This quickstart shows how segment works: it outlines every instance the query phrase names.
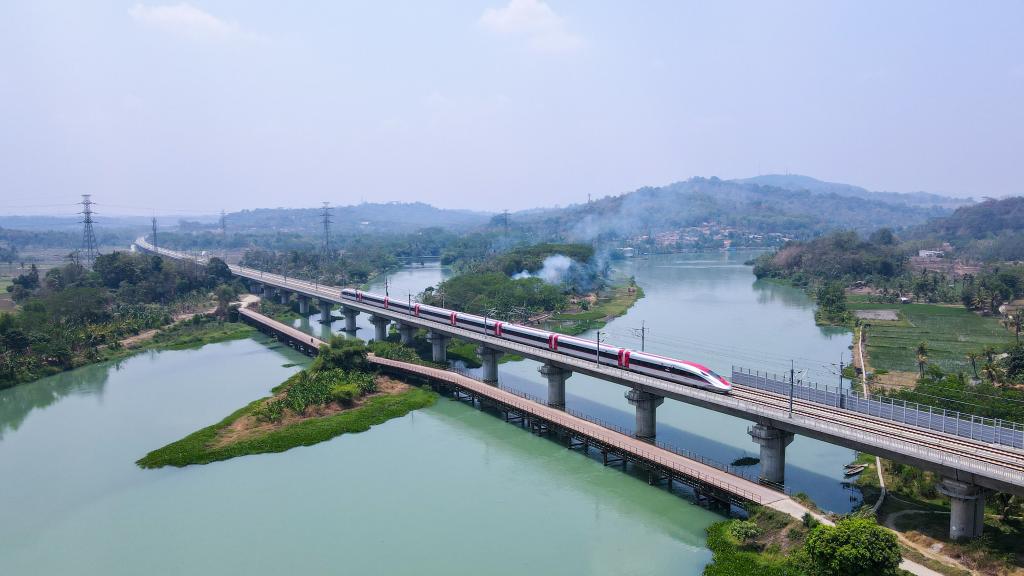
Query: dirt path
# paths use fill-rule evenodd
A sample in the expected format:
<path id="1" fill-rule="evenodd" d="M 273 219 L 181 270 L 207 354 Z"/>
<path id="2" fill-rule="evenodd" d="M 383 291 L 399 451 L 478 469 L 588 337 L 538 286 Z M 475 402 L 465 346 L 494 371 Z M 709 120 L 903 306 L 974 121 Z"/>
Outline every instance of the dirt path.
<path id="1" fill-rule="evenodd" d="M 908 515 L 921 513 L 944 514 L 950 514 L 947 512 L 916 510 L 905 510 L 882 517 L 882 522 L 885 527 L 895 532 L 901 544 L 913 549 L 926 557 L 944 564 L 954 563 L 957 567 L 967 570 L 973 574 L 977 573 L 953 559 L 929 547 L 919 544 L 911 540 L 902 532 L 897 530 L 895 522 L 898 518 Z M 862 391 L 866 394 L 871 394 L 867 378 L 868 366 L 865 361 L 863 327 L 857 334 L 855 346 L 861 372 Z M 879 497 L 873 506 L 873 513 L 877 516 L 884 501 L 888 495 L 883 474 L 882 462 L 880 458 L 876 456 L 875 463 L 880 489 Z"/>

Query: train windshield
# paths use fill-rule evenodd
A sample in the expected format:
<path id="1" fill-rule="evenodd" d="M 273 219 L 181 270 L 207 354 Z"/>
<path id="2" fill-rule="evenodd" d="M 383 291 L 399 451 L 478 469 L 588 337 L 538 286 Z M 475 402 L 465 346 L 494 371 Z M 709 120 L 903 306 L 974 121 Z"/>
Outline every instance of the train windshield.
<path id="1" fill-rule="evenodd" d="M 720 375 L 713 371 L 709 370 L 710 375 L 721 381 L 726 381 L 724 377 Z"/>

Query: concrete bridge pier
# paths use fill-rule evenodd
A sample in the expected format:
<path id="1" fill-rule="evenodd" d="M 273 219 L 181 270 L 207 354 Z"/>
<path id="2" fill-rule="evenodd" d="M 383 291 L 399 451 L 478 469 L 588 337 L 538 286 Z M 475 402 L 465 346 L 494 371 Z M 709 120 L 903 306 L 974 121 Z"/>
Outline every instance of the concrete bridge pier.
<path id="1" fill-rule="evenodd" d="M 309 314 L 310 297 L 302 295 L 298 295 L 297 299 L 299 306 L 299 313 L 304 316 Z"/>
<path id="2" fill-rule="evenodd" d="M 949 534 L 951 539 L 956 540 L 976 538 L 982 535 L 984 524 L 984 514 L 986 490 L 979 486 L 969 483 L 944 477 L 937 487 L 940 493 L 950 498 L 950 525 Z"/>
<path id="3" fill-rule="evenodd" d="M 759 423 L 747 430 L 754 442 L 760 445 L 760 463 L 761 467 L 760 478 L 765 481 L 778 484 L 784 484 L 785 454 L 786 448 L 794 438 L 794 434 L 769 425 Z"/>
<path id="4" fill-rule="evenodd" d="M 262 284 L 253 280 L 250 284 L 250 292 L 255 295 L 262 295 L 264 292 L 264 288 Z"/>
<path id="5" fill-rule="evenodd" d="M 390 323 L 390 319 L 371 315 L 370 320 L 374 327 L 374 339 L 378 341 L 385 341 L 387 338 L 388 327 Z"/>
<path id="6" fill-rule="evenodd" d="M 477 350 L 482 359 L 483 367 L 483 382 L 492 383 L 496 384 L 498 381 L 498 362 L 503 354 L 501 351 L 481 345 Z"/>
<path id="7" fill-rule="evenodd" d="M 356 321 L 359 311 L 353 308 L 347 307 L 342 308 L 345 319 L 345 331 L 353 334 L 357 331 Z"/>
<path id="8" fill-rule="evenodd" d="M 414 325 L 403 323 L 399 323 L 400 344 L 407 346 L 412 346 L 414 343 L 414 337 L 417 329 Z"/>
<path id="9" fill-rule="evenodd" d="M 664 397 L 636 389 L 632 389 L 626 392 L 625 396 L 629 403 L 636 407 L 636 429 L 635 434 L 636 438 L 647 441 L 653 442 L 656 436 L 656 410 L 664 401 Z"/>
<path id="10" fill-rule="evenodd" d="M 554 408 L 565 409 L 565 381 L 572 375 L 572 371 L 550 364 L 544 364 L 537 369 L 548 380 L 548 406 Z"/>
<path id="11" fill-rule="evenodd" d="M 284 305 L 288 304 L 290 299 L 291 294 L 288 290 L 280 289 L 278 291 L 280 304 Z"/>
<path id="12" fill-rule="evenodd" d="M 432 345 L 432 361 L 439 364 L 447 364 L 447 345 L 451 338 L 451 337 L 441 333 L 433 331 L 429 331 L 428 338 Z"/>
<path id="13" fill-rule="evenodd" d="M 319 301 L 320 317 L 320 323 L 324 325 L 329 325 L 332 320 L 332 303 L 325 301 Z"/>

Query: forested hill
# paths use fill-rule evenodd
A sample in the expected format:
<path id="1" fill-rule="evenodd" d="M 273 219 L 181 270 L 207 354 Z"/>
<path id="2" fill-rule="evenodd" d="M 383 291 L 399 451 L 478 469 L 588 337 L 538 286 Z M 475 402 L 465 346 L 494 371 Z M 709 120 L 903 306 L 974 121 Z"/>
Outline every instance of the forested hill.
<path id="1" fill-rule="evenodd" d="M 969 198 L 956 198 L 924 192 L 899 193 L 893 192 L 871 191 L 861 187 L 848 184 L 822 181 L 811 177 L 797 174 L 770 174 L 750 178 L 734 180 L 734 182 L 756 184 L 799 191 L 803 189 L 812 193 L 825 194 L 833 193 L 838 195 L 855 197 L 873 201 L 880 201 L 896 204 L 929 207 L 933 206 L 951 209 L 971 204 L 973 200 Z"/>
<path id="2" fill-rule="evenodd" d="M 477 226 L 486 223 L 491 218 L 490 214 L 465 210 L 442 209 L 421 202 L 411 203 L 366 203 L 348 206 L 339 206 L 332 208 L 331 217 L 336 233 L 346 233 L 358 231 L 373 232 L 407 232 L 428 227 L 460 228 Z M 236 229 L 246 230 L 257 229 L 270 229 L 299 232 L 317 232 L 322 229 L 322 211 L 313 207 L 308 209 L 259 208 L 227 214 L 228 225 Z"/>
<path id="3" fill-rule="evenodd" d="M 934 243 L 947 242 L 957 248 L 960 254 L 979 260 L 1024 260 L 1024 197 L 1010 197 L 1003 199 L 989 199 L 974 205 L 962 207 L 946 217 L 937 218 L 908 231 L 906 236 L 913 239 L 929 240 Z"/>
<path id="4" fill-rule="evenodd" d="M 574 205 L 565 208 L 522 212 L 514 215 L 515 224 L 530 228 L 541 237 L 574 240 L 587 240 L 599 237 L 624 237 L 687 228 L 710 222 L 755 233 L 778 233 L 791 238 L 809 238 L 837 229 L 855 230 L 866 234 L 882 227 L 897 229 L 924 223 L 930 218 L 948 215 L 952 210 L 939 206 L 921 206 L 875 200 L 829 192 L 816 192 L 719 179 L 695 178 L 661 187 L 648 187 L 618 196 L 602 198 L 588 204 Z"/>

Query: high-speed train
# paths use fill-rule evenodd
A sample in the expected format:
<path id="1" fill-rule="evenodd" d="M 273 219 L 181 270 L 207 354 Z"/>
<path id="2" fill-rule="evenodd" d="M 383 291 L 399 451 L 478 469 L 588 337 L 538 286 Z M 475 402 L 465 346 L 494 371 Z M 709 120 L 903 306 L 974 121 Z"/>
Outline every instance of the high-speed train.
<path id="1" fill-rule="evenodd" d="M 535 347 L 563 353 L 567 355 L 586 360 L 597 360 L 603 364 L 662 379 L 710 390 L 719 393 L 730 393 L 732 386 L 728 380 L 703 365 L 613 346 L 602 342 L 598 351 L 598 342 L 573 336 L 569 336 L 471 314 L 418 303 L 407 303 L 400 299 L 392 300 L 386 296 L 347 288 L 341 290 L 342 300 L 349 300 L 403 314 L 425 319 Z"/>

